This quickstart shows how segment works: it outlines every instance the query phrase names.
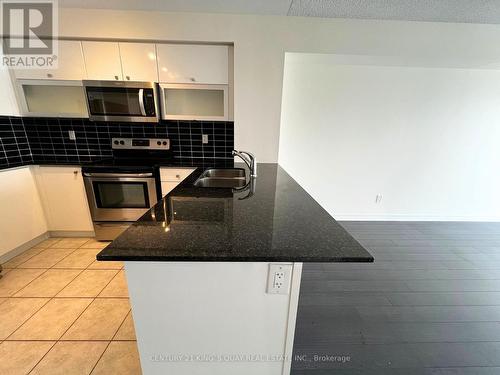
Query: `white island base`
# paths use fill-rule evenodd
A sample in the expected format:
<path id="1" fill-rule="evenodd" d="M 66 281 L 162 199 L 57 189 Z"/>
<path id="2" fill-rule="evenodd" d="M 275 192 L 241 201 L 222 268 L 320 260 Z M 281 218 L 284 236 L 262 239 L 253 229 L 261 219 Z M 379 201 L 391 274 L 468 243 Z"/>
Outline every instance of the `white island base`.
<path id="1" fill-rule="evenodd" d="M 271 263 L 291 266 L 290 288 L 287 294 L 267 294 L 269 263 L 263 262 L 148 262 L 134 261 L 125 263 L 127 277 L 143 375 L 281 375 L 290 373 L 295 326 L 302 268 L 302 263 Z"/>

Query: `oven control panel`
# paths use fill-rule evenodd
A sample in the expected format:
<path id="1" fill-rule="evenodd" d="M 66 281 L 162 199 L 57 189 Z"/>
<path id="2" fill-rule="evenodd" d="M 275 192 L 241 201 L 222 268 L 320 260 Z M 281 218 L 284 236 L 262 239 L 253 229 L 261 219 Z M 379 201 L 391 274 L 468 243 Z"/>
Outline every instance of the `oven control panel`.
<path id="1" fill-rule="evenodd" d="M 170 143 L 169 139 L 160 139 L 138 138 L 112 138 L 112 149 L 138 149 L 161 150 L 170 150 Z"/>

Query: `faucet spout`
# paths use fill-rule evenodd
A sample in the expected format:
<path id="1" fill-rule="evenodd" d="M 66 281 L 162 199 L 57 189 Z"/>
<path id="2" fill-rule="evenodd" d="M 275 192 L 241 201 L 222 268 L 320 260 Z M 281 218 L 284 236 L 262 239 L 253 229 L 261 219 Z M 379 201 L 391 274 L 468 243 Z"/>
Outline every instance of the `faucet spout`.
<path id="1" fill-rule="evenodd" d="M 232 153 L 233 156 L 237 156 L 245 162 L 250 171 L 250 177 L 257 177 L 257 163 L 254 155 L 251 152 L 233 150 Z"/>

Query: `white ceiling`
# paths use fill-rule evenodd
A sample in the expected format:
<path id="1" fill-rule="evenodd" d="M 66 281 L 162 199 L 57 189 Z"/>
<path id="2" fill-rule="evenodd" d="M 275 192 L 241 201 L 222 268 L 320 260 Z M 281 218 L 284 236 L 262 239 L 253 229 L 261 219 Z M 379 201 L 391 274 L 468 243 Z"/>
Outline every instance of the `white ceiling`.
<path id="1" fill-rule="evenodd" d="M 500 23 L 500 0 L 293 0 L 288 15 L 298 16 L 375 19 L 452 22 L 483 23 Z"/>
<path id="2" fill-rule="evenodd" d="M 500 0 L 141 0 L 59 0 L 59 6 L 64 7 L 135 10 L 145 10 L 183 12 L 255 14 L 342 18 L 379 19 L 425 21 L 479 23 L 500 24 Z"/>
<path id="3" fill-rule="evenodd" d="M 111 9 L 138 10 L 149 10 L 179 12 L 223 13 L 250 14 L 286 15 L 290 7 L 291 0 L 139 0 L 58 0 L 59 6 L 63 7 L 86 8 Z"/>

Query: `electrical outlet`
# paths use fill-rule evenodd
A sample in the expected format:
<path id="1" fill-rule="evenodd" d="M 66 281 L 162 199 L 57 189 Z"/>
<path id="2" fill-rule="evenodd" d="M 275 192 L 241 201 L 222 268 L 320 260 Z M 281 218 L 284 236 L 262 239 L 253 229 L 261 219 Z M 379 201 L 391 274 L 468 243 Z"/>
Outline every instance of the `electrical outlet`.
<path id="1" fill-rule="evenodd" d="M 381 195 L 383 194 L 377 194 L 376 196 L 375 203 L 377 203 L 377 204 L 381 202 L 383 196 Z"/>
<path id="2" fill-rule="evenodd" d="M 69 132 L 68 130 L 69 139 L 72 140 L 76 140 L 76 138 L 75 131 L 71 130 Z"/>
<path id="3" fill-rule="evenodd" d="M 267 289 L 267 294 L 289 294 L 292 265 L 290 264 L 274 264 L 269 264 L 269 269 Z"/>
<path id="4" fill-rule="evenodd" d="M 209 141 L 208 136 L 207 134 L 202 134 L 202 143 L 204 144 L 208 144 Z"/>

